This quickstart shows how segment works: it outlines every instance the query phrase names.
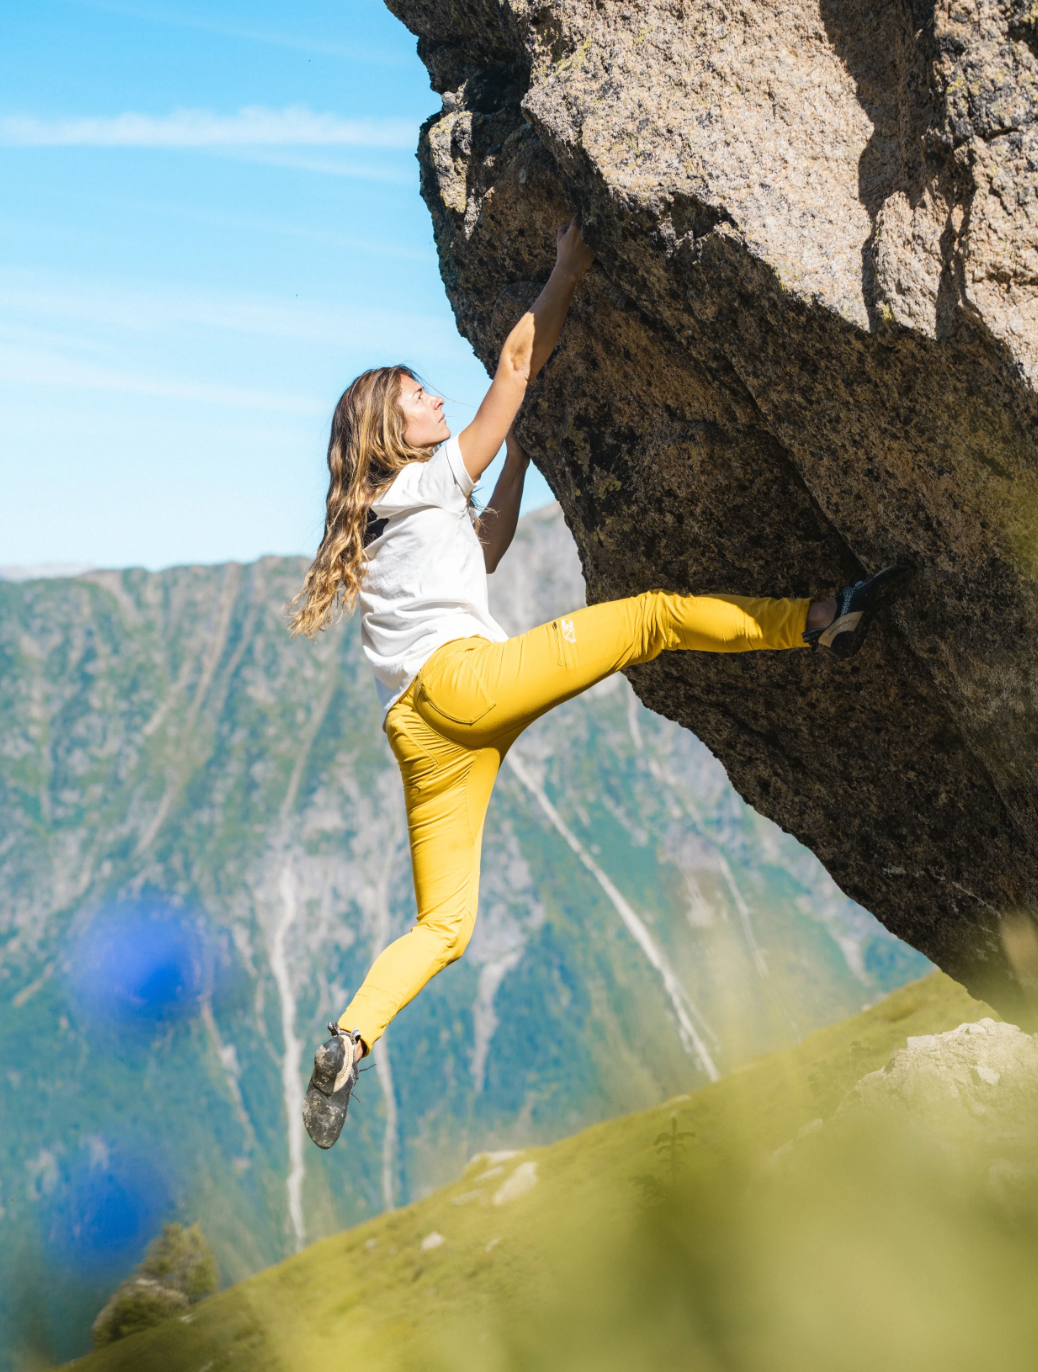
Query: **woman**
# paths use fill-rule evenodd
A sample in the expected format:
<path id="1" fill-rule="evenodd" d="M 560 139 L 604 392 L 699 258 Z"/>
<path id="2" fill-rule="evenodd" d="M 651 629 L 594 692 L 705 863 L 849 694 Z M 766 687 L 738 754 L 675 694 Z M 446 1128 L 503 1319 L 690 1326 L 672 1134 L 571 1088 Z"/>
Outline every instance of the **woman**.
<path id="1" fill-rule="evenodd" d="M 292 632 L 314 635 L 342 612 L 361 606 L 363 648 L 374 669 L 388 740 L 403 777 L 418 918 L 414 928 L 383 951 L 317 1055 L 302 1114 L 311 1139 L 325 1149 L 338 1139 L 361 1061 L 394 1017 L 436 973 L 463 954 L 475 924 L 483 821 L 497 773 L 512 742 L 538 716 L 626 666 L 650 660 L 666 649 L 730 652 L 823 645 L 842 658 L 857 652 L 882 593 L 899 576 L 894 567 L 842 590 L 836 598 L 811 601 L 682 596 L 655 592 L 587 608 L 510 640 L 489 614 L 486 575 L 495 568 L 515 532 L 527 460 L 511 428 L 531 380 L 542 369 L 558 341 L 575 287 L 594 259 L 575 220 L 557 233 L 557 263 L 539 298 L 508 336 L 491 386 L 470 425 L 454 439 L 444 419 L 442 399 L 428 394 L 407 367 L 379 368 L 359 376 L 341 397 L 334 416 L 328 457 L 330 480 L 324 537 L 300 595 Z M 476 536 L 470 493 L 505 441 L 507 461 Z"/>

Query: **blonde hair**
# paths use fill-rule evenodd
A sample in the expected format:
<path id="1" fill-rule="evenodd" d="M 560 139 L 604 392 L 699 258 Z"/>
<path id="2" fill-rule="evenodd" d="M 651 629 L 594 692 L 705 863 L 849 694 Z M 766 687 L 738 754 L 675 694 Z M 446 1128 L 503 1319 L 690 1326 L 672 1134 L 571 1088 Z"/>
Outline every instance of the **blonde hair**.
<path id="1" fill-rule="evenodd" d="M 327 458 L 330 477 L 323 537 L 303 586 L 290 605 L 299 605 L 290 622 L 291 635 L 304 634 L 311 638 L 354 609 L 364 570 L 366 534 L 370 509 L 379 494 L 409 462 L 429 460 L 432 449 L 409 446 L 404 435 L 404 419 L 397 399 L 403 377 L 418 380 L 409 367 L 398 365 L 367 370 L 354 380 L 339 399 L 333 418 Z"/>

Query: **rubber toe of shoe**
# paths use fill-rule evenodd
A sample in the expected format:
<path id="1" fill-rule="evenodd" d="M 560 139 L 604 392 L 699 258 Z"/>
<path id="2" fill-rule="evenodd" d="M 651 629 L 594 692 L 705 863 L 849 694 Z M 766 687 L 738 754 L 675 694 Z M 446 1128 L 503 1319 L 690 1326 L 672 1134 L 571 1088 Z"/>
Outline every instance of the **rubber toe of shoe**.
<path id="1" fill-rule="evenodd" d="M 347 1041 L 343 1035 L 337 1035 L 330 1038 L 318 1048 L 314 1060 L 314 1068 L 310 1083 L 328 1095 L 332 1095 L 336 1081 L 346 1062 Z"/>
<path id="2" fill-rule="evenodd" d="M 834 655 L 843 661 L 855 656 L 862 647 L 875 614 L 892 598 L 908 577 L 911 569 L 900 564 L 885 568 L 859 583 L 851 589 L 848 608 L 851 612 L 841 618 L 852 621 L 854 626 L 848 625 L 848 631 L 838 633 L 827 643 Z M 825 642 L 826 637 L 824 633 L 820 641 Z"/>
<path id="3" fill-rule="evenodd" d="M 302 1113 L 304 1125 L 310 1138 L 315 1145 L 324 1150 L 331 1148 L 339 1138 L 347 1115 L 346 1105 L 326 1095 L 311 1083 L 304 1099 Z"/>

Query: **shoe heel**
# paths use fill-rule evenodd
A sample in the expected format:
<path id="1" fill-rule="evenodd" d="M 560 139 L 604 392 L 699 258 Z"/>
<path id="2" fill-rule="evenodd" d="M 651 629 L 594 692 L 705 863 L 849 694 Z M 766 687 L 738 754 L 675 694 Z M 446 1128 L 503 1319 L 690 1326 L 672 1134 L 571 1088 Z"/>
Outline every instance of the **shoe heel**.
<path id="1" fill-rule="evenodd" d="M 344 1040 L 339 1036 L 327 1041 L 319 1047 L 315 1055 L 312 1084 L 326 1095 L 330 1095 L 334 1089 L 336 1080 L 344 1065 L 346 1052 Z"/>

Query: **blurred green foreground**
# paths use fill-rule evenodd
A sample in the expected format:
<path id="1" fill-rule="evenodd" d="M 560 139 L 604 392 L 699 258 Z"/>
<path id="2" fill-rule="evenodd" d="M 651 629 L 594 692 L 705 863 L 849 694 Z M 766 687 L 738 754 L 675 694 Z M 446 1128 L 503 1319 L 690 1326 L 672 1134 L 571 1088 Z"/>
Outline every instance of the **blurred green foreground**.
<path id="1" fill-rule="evenodd" d="M 649 1111 L 599 1125 L 548 1148 L 473 1159 L 458 1182 L 402 1209 L 324 1241 L 164 1324 L 77 1361 L 82 1372 L 217 1372 L 240 1368 L 255 1372 L 546 1371 L 860 1372 L 956 1372 L 960 1369 L 1034 1370 L 1038 1360 L 1038 1181 L 1026 1165 L 948 1149 L 948 1125 L 938 1109 L 909 1128 L 886 1116 L 832 1117 L 846 1090 L 914 1036 L 942 1032 L 992 1013 L 941 974 L 933 974 L 841 1024 L 815 1033 L 795 1049 L 760 1059 L 717 1083 Z M 349 1185 L 349 1128 L 335 1151 L 344 1187 Z"/>

